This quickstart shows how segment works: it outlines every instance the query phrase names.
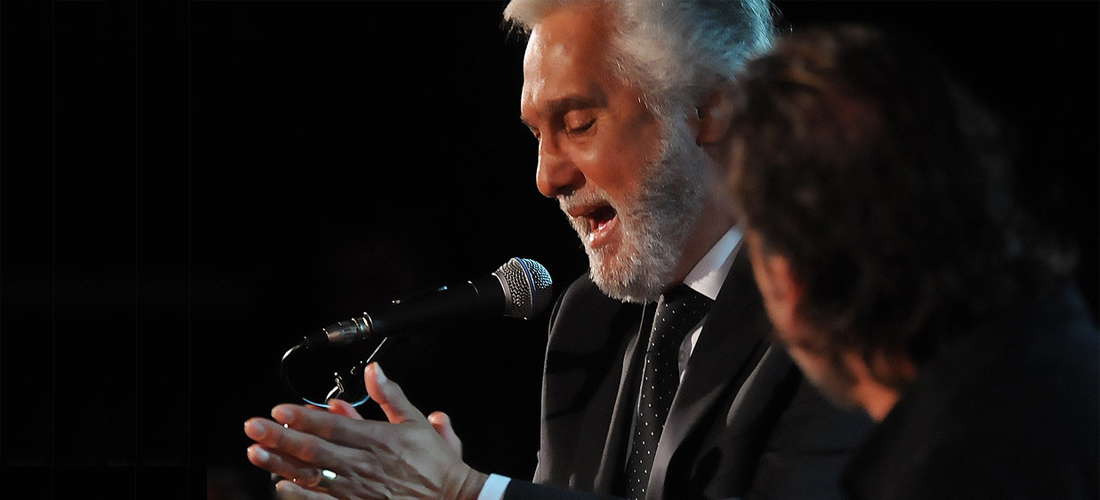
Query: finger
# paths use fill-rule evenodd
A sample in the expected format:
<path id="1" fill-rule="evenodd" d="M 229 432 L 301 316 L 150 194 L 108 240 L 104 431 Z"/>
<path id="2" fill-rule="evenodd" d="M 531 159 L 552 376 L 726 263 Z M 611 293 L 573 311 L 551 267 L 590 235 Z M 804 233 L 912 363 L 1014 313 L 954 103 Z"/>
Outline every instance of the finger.
<path id="1" fill-rule="evenodd" d="M 461 457 L 462 452 L 462 444 L 454 430 L 449 416 L 445 412 L 435 411 L 427 417 L 432 426 L 436 431 L 453 450 Z"/>
<path id="2" fill-rule="evenodd" d="M 408 401 L 399 385 L 387 378 L 377 362 L 369 364 L 364 373 L 364 380 L 369 395 L 382 409 L 391 423 L 402 423 L 410 419 L 421 420 L 426 419 L 421 412 Z"/>
<path id="3" fill-rule="evenodd" d="M 293 457 L 316 468 L 327 467 L 340 463 L 345 459 L 347 449 L 337 443 L 330 442 L 322 437 L 318 437 L 317 432 L 308 428 L 301 432 L 292 426 L 286 427 L 278 424 L 290 422 L 284 417 L 292 411 L 284 409 L 280 406 L 273 411 L 279 423 L 260 418 L 249 419 L 245 424 L 245 433 L 269 452 L 286 457 Z M 306 414 L 320 415 L 352 422 L 352 420 L 343 417 L 333 416 L 325 412 L 300 408 L 296 408 L 299 415 Z M 309 420 L 300 416 L 291 420 L 297 422 Z"/>
<path id="4" fill-rule="evenodd" d="M 300 481 L 304 484 L 312 484 L 317 475 L 317 468 L 290 456 L 285 456 L 271 451 L 258 444 L 254 444 L 247 449 L 247 457 L 252 464 L 276 475 L 283 478 Z"/>
<path id="5" fill-rule="evenodd" d="M 357 420 L 363 420 L 363 418 L 351 404 L 345 401 L 337 399 L 334 399 L 329 401 L 329 412 Z"/>
<path id="6" fill-rule="evenodd" d="M 306 489 L 299 485 L 289 480 L 282 480 L 276 484 L 275 488 L 278 500 L 334 500 L 334 497 L 324 493 Z"/>
<path id="7" fill-rule="evenodd" d="M 277 448 L 285 454 L 290 454 L 308 462 L 323 466 L 340 465 L 340 461 L 362 450 L 370 450 L 392 439 L 393 429 L 389 423 L 380 421 L 353 418 L 324 411 L 319 411 L 298 405 L 277 405 L 271 413 L 275 421 L 288 427 L 279 426 L 265 419 L 255 419 L 257 425 L 263 426 L 269 424 L 277 426 L 271 432 L 276 433 L 283 442 L 275 444 L 273 438 L 266 441 L 255 439 L 269 449 Z"/>

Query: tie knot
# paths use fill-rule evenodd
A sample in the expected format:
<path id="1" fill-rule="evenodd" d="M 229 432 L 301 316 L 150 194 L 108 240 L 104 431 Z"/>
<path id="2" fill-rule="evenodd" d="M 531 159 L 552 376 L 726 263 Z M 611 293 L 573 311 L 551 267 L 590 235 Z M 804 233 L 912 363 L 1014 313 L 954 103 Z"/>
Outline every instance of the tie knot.
<path id="1" fill-rule="evenodd" d="M 712 300 L 701 293 L 684 284 L 680 284 L 663 293 L 658 302 L 667 308 L 679 310 L 694 307 L 699 307 L 706 308 Z"/>
<path id="2" fill-rule="evenodd" d="M 659 300 L 654 320 L 653 335 L 651 339 L 651 349 L 676 349 L 687 334 L 704 316 L 713 300 L 685 285 L 681 284 L 663 294 Z"/>

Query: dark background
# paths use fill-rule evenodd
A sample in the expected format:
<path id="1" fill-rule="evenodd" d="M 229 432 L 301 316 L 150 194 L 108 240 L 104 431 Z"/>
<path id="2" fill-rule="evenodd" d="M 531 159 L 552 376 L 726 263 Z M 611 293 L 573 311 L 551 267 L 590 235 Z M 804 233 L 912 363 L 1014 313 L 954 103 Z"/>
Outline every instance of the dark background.
<path id="1" fill-rule="evenodd" d="M 587 267 L 580 244 L 555 205 L 534 189 L 535 141 L 517 119 L 522 45 L 500 27 L 501 2 L 126 2 L 5 2 L 3 12 L 0 167 L 2 406 L 0 462 L 48 497 L 84 495 L 92 488 L 114 498 L 269 498 L 267 474 L 247 463 L 242 422 L 292 398 L 279 381 L 279 359 L 301 336 L 394 299 L 486 274 L 514 255 L 542 262 L 561 289 Z M 1095 311 L 1097 301 L 1098 13 L 1096 2 L 778 2 L 786 29 L 829 20 L 864 20 L 913 33 L 936 46 L 983 100 L 1020 126 L 1022 157 L 1019 192 L 1047 223 L 1079 242 L 1082 253 L 1080 281 Z M 546 317 L 525 321 L 504 318 L 430 331 L 396 345 L 381 361 L 420 409 L 450 412 L 473 467 L 523 478 L 532 473 L 537 445 L 539 381 Z M 308 363 L 324 375 L 364 355 L 362 346 L 314 354 Z"/>

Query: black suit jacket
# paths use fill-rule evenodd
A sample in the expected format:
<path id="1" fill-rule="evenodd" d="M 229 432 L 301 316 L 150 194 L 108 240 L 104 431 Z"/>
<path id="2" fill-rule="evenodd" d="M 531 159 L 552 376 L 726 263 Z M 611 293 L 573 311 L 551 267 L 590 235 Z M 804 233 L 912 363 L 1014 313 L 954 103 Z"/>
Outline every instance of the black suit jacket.
<path id="1" fill-rule="evenodd" d="M 1010 315 L 975 332 L 943 344 L 938 355 L 920 369 L 920 375 L 869 438 L 852 463 L 844 480 L 853 498 L 871 500 L 962 499 L 1095 499 L 1100 497 L 1100 335 L 1077 289 L 1065 288 L 1017 306 Z"/>
<path id="2" fill-rule="evenodd" d="M 862 412 L 841 412 L 827 403 L 809 384 L 783 350 L 769 341 L 770 328 L 746 253 L 740 252 L 708 315 L 673 402 L 655 459 L 646 497 L 682 500 L 722 498 L 839 499 L 839 475 L 849 456 L 870 428 L 870 420 Z M 545 365 L 542 400 L 542 436 L 534 483 L 512 480 L 504 499 L 563 498 L 589 492 L 611 497 L 621 494 L 623 473 L 636 399 L 643 352 L 638 340 L 648 338 L 654 305 L 626 304 L 604 295 L 586 276 L 575 281 L 554 306 Z"/>

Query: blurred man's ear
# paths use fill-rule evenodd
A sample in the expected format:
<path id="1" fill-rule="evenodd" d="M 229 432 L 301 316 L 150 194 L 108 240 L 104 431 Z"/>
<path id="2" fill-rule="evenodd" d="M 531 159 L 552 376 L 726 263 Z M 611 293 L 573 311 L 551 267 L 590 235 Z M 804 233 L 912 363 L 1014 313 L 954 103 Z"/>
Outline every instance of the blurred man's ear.
<path id="1" fill-rule="evenodd" d="M 901 394 L 901 387 L 916 379 L 917 375 L 917 368 L 904 354 L 879 350 L 873 351 L 869 357 L 857 349 L 850 349 L 842 353 L 841 360 L 847 373 L 852 377 L 852 392 L 854 400 L 876 421 L 882 421 L 898 401 Z"/>

